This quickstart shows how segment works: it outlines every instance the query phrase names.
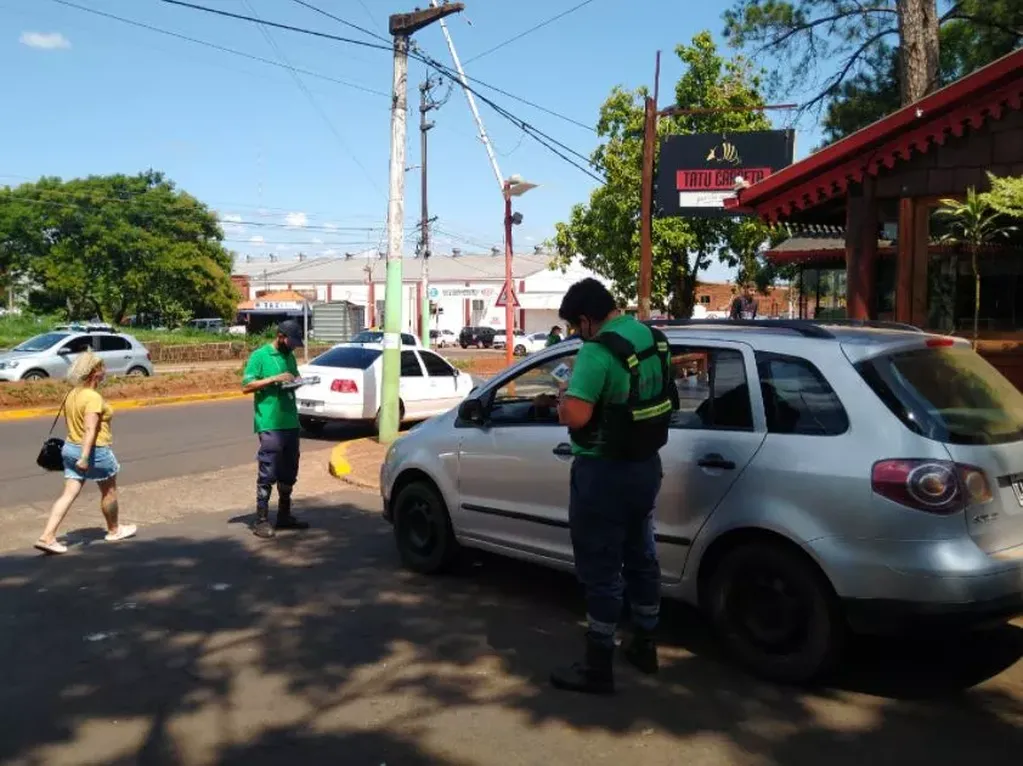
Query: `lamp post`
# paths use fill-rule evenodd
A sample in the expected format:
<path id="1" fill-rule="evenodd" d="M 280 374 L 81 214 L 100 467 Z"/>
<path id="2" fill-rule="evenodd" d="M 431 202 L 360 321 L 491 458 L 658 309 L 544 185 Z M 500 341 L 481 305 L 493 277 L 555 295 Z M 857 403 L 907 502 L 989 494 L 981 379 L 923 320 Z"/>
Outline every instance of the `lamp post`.
<path id="1" fill-rule="evenodd" d="M 512 206 L 512 198 L 520 196 L 532 189 L 536 188 L 536 184 L 525 181 L 518 175 L 513 175 L 504 182 L 505 214 L 505 284 L 504 288 L 505 304 L 505 347 L 506 364 L 510 366 L 513 362 L 514 356 L 514 321 L 513 317 L 514 307 L 512 281 L 513 239 L 512 234 L 513 226 L 522 223 L 523 217 L 520 213 L 513 213 Z"/>

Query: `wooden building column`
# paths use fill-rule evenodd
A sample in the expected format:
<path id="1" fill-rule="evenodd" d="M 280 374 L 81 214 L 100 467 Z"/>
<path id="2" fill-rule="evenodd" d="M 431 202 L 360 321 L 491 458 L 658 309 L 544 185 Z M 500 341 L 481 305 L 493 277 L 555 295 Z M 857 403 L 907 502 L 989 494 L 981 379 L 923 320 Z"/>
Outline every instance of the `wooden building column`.
<path id="1" fill-rule="evenodd" d="M 901 198 L 899 206 L 896 297 L 896 321 L 908 323 L 923 328 L 928 322 L 929 213 L 931 208 L 926 199 Z"/>
<path id="2" fill-rule="evenodd" d="M 867 320 L 876 318 L 877 304 L 877 253 L 879 216 L 876 194 L 876 178 L 866 174 L 859 190 L 850 192 L 847 198 L 846 215 L 847 318 Z"/>

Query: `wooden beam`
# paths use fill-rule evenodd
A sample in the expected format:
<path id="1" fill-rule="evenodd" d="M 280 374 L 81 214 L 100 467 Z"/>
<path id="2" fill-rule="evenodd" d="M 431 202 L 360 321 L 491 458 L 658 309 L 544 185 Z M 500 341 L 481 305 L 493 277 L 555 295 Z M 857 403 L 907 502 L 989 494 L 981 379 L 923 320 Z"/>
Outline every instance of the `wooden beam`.
<path id="1" fill-rule="evenodd" d="M 895 306 L 896 322 L 911 323 L 914 276 L 914 237 L 915 229 L 913 199 L 903 198 L 899 200 L 896 276 L 896 297 Z"/>
<path id="2" fill-rule="evenodd" d="M 876 181 L 873 176 L 866 176 L 858 191 L 847 196 L 846 215 L 847 311 L 847 317 L 854 319 L 872 319 L 876 317 L 878 203 L 876 195 Z"/>
<path id="3" fill-rule="evenodd" d="M 911 324 L 923 328 L 928 325 L 929 313 L 929 271 L 930 207 L 921 200 L 913 200 L 913 235 L 912 246 L 913 270 Z"/>

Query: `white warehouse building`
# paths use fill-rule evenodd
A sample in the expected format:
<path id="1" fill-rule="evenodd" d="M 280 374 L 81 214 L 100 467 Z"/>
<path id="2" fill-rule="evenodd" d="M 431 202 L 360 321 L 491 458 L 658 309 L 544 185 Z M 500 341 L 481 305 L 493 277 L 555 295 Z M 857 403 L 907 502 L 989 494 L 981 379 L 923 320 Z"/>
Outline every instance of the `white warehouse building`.
<path id="1" fill-rule="evenodd" d="M 251 258 L 241 259 L 235 264 L 233 279 L 244 297 L 251 302 L 266 294 L 288 291 L 298 292 L 317 302 L 347 301 L 366 308 L 365 321 L 369 328 L 383 323 L 386 263 L 381 257 L 347 256 L 286 261 L 274 261 Z M 449 330 L 457 334 L 466 325 L 481 325 L 505 330 L 505 312 L 501 298 L 504 292 L 505 262 L 503 255 L 472 255 L 455 251 L 450 255 L 435 255 L 427 260 L 429 281 L 426 290 L 434 309 L 430 329 Z M 597 276 L 576 262 L 566 268 L 551 268 L 552 256 L 545 252 L 514 255 L 513 262 L 514 322 L 516 328 L 532 333 L 546 331 L 556 324 L 563 324 L 557 316 L 562 298 L 570 285 L 584 278 Z M 421 302 L 423 293 L 423 259 L 406 257 L 403 262 L 402 327 L 407 332 L 420 333 Z"/>

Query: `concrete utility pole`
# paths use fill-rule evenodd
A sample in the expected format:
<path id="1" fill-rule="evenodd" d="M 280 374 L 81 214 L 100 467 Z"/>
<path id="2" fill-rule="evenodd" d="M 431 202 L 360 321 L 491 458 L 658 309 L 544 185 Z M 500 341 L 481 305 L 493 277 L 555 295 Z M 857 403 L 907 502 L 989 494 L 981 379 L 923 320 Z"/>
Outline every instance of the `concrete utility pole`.
<path id="1" fill-rule="evenodd" d="M 459 2 L 412 12 L 392 15 L 389 19 L 389 30 L 394 39 L 394 52 L 389 181 L 389 198 L 387 222 L 388 247 L 386 262 L 386 271 L 382 397 L 380 407 L 378 437 L 379 443 L 388 444 L 396 440 L 400 424 L 399 394 L 401 355 L 402 289 L 402 251 L 403 231 L 408 52 L 411 34 L 449 15 L 464 10 L 464 4 Z"/>
<path id="2" fill-rule="evenodd" d="M 428 100 L 432 84 L 429 78 L 420 86 L 421 100 L 420 106 L 421 158 L 421 231 L 420 252 L 422 271 L 422 279 L 421 336 L 424 347 L 430 348 L 430 310 L 429 287 L 430 231 L 428 200 L 428 131 L 435 125 L 427 120 L 427 113 L 436 107 Z"/>

